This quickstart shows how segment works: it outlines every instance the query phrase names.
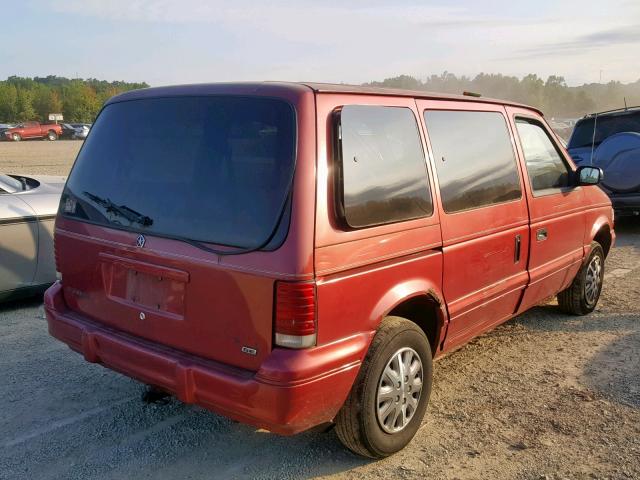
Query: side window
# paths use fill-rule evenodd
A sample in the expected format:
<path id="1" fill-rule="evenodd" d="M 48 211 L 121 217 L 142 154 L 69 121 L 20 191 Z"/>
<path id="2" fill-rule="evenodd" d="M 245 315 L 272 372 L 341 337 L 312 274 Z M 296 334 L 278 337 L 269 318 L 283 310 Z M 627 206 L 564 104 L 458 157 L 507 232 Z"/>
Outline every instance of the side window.
<path id="1" fill-rule="evenodd" d="M 516 118 L 516 124 L 526 162 L 526 166 L 533 191 L 539 193 L 551 189 L 557 189 L 569 186 L 569 169 L 541 124 L 535 121 L 521 118 Z"/>
<path id="2" fill-rule="evenodd" d="M 349 227 L 358 228 L 389 223 L 429 216 L 433 213 L 433 209 L 427 174 L 425 158 L 415 116 L 409 108 L 398 107 L 348 105 L 343 107 L 339 115 L 339 123 L 337 152 L 337 191 L 340 198 L 338 202 L 342 210 L 341 214 Z"/>
<path id="3" fill-rule="evenodd" d="M 521 198 L 520 177 L 507 125 L 504 116 L 498 112 L 428 110 L 423 113 L 433 150 L 444 212 L 452 213 L 509 201 Z"/>

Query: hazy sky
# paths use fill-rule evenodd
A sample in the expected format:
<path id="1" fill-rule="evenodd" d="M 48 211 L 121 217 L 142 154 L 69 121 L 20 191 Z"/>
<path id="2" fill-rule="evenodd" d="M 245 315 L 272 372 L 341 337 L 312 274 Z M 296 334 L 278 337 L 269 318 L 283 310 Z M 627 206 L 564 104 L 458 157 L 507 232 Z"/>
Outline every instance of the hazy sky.
<path id="1" fill-rule="evenodd" d="M 237 80 L 304 80 L 357 83 L 404 74 L 422 77 L 447 70 L 456 74 L 499 73 L 521 76 L 528 73 L 564 75 L 570 85 L 600 81 L 619 80 L 626 82 L 640 80 L 640 0 L 535 0 L 457 1 L 379 0 L 217 1 L 193 0 L 21 0 L 4 6 L 0 34 L 0 79 L 10 75 L 35 76 L 53 75 L 91 77 L 110 80 L 146 81 L 152 85 Z"/>

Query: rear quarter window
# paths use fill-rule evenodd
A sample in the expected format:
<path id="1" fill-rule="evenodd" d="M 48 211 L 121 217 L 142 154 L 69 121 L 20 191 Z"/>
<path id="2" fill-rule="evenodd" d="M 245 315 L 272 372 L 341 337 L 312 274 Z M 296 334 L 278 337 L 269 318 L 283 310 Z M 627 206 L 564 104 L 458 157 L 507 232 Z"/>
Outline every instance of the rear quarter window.
<path id="1" fill-rule="evenodd" d="M 338 149 L 338 189 L 341 214 L 348 227 L 359 228 L 402 221 L 432 215 L 433 209 L 425 159 L 416 119 L 411 109 L 399 107 L 349 105 L 342 108 L 339 114 Z"/>

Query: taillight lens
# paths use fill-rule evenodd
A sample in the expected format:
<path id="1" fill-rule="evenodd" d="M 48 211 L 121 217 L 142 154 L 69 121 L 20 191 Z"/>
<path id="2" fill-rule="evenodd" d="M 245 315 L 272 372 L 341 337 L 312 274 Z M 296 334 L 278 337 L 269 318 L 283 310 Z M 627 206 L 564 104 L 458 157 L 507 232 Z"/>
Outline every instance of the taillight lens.
<path id="1" fill-rule="evenodd" d="M 277 282 L 276 287 L 275 338 L 276 345 L 291 348 L 306 348 L 316 345 L 316 289 L 314 283 Z"/>

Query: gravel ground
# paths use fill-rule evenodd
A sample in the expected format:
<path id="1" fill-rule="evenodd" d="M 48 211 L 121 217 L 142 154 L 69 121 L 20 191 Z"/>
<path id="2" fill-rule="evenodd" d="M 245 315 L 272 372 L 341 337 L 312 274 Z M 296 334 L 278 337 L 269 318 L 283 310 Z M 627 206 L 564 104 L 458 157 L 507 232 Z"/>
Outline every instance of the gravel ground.
<path id="1" fill-rule="evenodd" d="M 354 456 L 339 445 L 334 433 L 310 432 L 287 438 L 239 424 L 204 410 L 172 400 L 166 405 L 146 405 L 139 400 L 143 390 L 138 383 L 86 361 L 47 335 L 41 301 L 33 300 L 0 305 L 0 479 L 119 479 L 302 478 L 363 479 L 396 478 L 472 479 L 483 478 L 516 479 L 640 479 L 640 222 L 636 219 L 617 224 L 618 244 L 608 258 L 604 292 L 597 311 L 583 318 L 562 315 L 554 304 L 537 307 L 499 327 L 436 363 L 432 400 L 423 425 L 413 442 L 403 451 L 383 461 L 373 462 Z M 21 144 L 0 144 L 0 171 L 6 170 L 7 155 L 24 146 L 49 159 L 50 147 L 73 155 L 80 142 L 30 142 Z M 30 159 L 11 170 L 22 173 L 65 173 L 72 160 L 55 158 L 56 171 L 44 161 Z"/>
<path id="2" fill-rule="evenodd" d="M 19 142 L 0 141 L 0 173 L 52 175 L 67 175 L 83 142 L 76 140 L 62 140 L 53 142 L 40 140 L 30 140 Z"/>

